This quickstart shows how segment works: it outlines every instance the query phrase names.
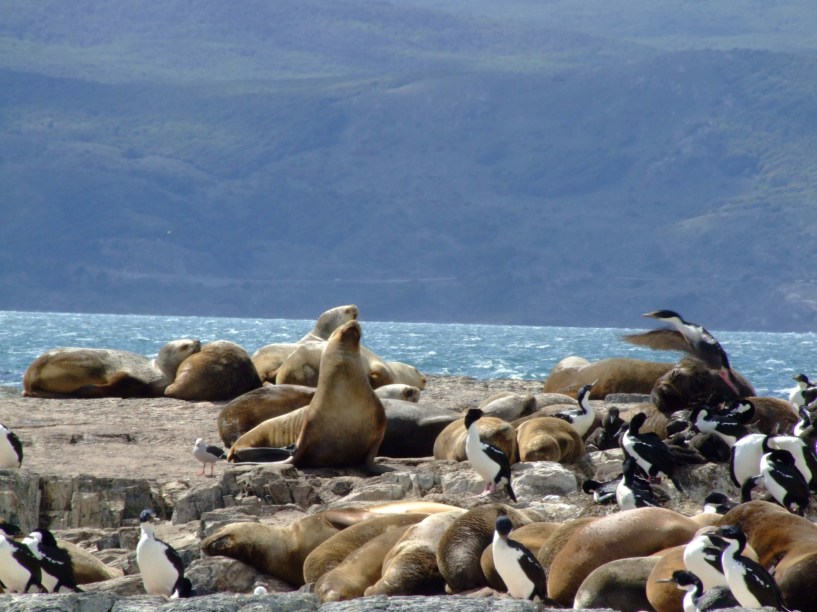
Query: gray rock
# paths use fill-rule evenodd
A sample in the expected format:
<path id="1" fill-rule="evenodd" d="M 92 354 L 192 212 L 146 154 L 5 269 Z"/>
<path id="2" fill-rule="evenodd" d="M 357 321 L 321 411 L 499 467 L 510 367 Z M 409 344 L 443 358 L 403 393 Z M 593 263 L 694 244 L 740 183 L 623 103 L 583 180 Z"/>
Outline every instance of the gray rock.
<path id="1" fill-rule="evenodd" d="M 649 403 L 651 399 L 649 394 L 629 393 L 615 393 L 613 394 L 609 394 L 605 397 L 604 402 L 606 404 L 616 404 L 639 403 Z"/>
<path id="2" fill-rule="evenodd" d="M 542 609 L 536 604 L 526 600 L 515 599 L 508 597 L 472 597 L 456 595 L 450 596 L 398 596 L 394 597 L 378 596 L 360 598 L 349 601 L 327 603 L 320 607 L 321 612 L 369 612 L 373 610 L 393 612 L 532 612 Z"/>
<path id="3" fill-rule="evenodd" d="M 566 495 L 577 491 L 578 485 L 576 477 L 570 469 L 557 462 L 539 461 L 535 462 L 520 462 L 512 466 L 512 480 L 514 490 L 518 499 L 538 499 L 548 495 Z"/>
<path id="4" fill-rule="evenodd" d="M 120 597 L 145 594 L 144 584 L 140 575 L 137 573 L 133 575 L 128 575 L 104 581 L 89 584 L 82 587 L 86 592 L 104 593 Z"/>
<path id="5" fill-rule="evenodd" d="M 242 522 L 259 522 L 258 516 L 250 513 L 244 508 L 240 507 L 231 507 L 204 513 L 201 518 L 198 533 L 199 539 L 203 539 L 227 524 Z"/>
<path id="6" fill-rule="evenodd" d="M 41 502 L 40 483 L 39 475 L 24 469 L 16 469 L 0 470 L 0 516 L 4 517 L 6 521 L 16 524 L 27 533 L 39 526 L 39 511 Z"/>
<path id="7" fill-rule="evenodd" d="M 171 520 L 173 524 L 179 524 L 197 520 L 201 517 L 202 513 L 224 507 L 222 488 L 219 483 L 199 485 L 190 490 L 185 494 L 179 497 L 176 501 Z"/>
<path id="8" fill-rule="evenodd" d="M 258 584 L 262 584 L 271 592 L 289 592 L 297 590 L 285 582 L 263 573 L 240 561 L 225 557 L 208 557 L 193 561 L 186 571 L 186 575 L 191 581 L 197 594 L 203 595 L 221 592 L 244 593 L 251 593 Z"/>

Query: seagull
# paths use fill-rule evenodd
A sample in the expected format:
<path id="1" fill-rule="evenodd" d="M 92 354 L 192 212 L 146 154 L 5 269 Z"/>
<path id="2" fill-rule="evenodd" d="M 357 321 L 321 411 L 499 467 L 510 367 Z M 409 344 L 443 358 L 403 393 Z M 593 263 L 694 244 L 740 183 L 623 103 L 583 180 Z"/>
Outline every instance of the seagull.
<path id="1" fill-rule="evenodd" d="M 211 472 L 210 476 L 214 476 L 214 464 L 221 459 L 226 459 L 226 455 L 225 450 L 217 446 L 207 444 L 202 438 L 198 438 L 193 448 L 193 454 L 196 459 L 202 463 L 202 470 L 198 475 L 205 476 L 205 468 L 208 463 L 211 467 Z"/>

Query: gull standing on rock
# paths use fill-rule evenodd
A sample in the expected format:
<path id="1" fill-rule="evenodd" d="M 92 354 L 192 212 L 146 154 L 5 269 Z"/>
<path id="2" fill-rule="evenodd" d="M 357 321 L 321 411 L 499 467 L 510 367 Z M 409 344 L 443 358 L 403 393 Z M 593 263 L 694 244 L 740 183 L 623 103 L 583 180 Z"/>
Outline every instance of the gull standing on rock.
<path id="1" fill-rule="evenodd" d="M 196 459 L 202 463 L 202 471 L 197 475 L 204 476 L 206 465 L 210 464 L 211 468 L 211 472 L 210 476 L 214 476 L 214 464 L 221 459 L 226 459 L 226 455 L 225 450 L 217 446 L 207 444 L 203 438 L 198 438 L 193 448 L 193 454 Z"/>

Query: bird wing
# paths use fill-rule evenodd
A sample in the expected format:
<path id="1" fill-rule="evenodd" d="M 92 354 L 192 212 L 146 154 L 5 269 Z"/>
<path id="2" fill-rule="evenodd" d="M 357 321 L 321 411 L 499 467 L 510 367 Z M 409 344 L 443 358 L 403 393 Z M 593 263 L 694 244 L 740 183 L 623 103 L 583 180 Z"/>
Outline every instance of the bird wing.
<path id="1" fill-rule="evenodd" d="M 23 447 L 21 442 L 18 436 L 13 432 L 9 431 L 7 435 L 9 441 L 16 453 L 19 458 L 20 463 L 22 463 L 23 457 Z"/>
<path id="2" fill-rule="evenodd" d="M 575 419 L 578 413 L 573 411 L 564 411 L 551 415 L 552 417 L 561 419 L 571 424 Z"/>
<path id="3" fill-rule="evenodd" d="M 171 546 L 162 540 L 156 539 L 156 541 L 161 543 L 166 547 L 165 554 L 167 558 L 175 568 L 177 572 L 180 577 L 184 575 L 184 565 L 182 560 L 180 556 L 176 550 Z"/>
<path id="4" fill-rule="evenodd" d="M 647 347 L 654 350 L 661 350 L 680 351 L 695 355 L 692 351 L 690 345 L 681 333 L 675 330 L 669 329 L 658 329 L 634 334 L 629 334 L 622 336 L 623 340 L 631 344 Z"/>
<path id="5" fill-rule="evenodd" d="M 212 445 L 206 445 L 206 452 L 218 458 L 226 458 L 226 454 L 224 450 L 220 447 Z"/>
<path id="6" fill-rule="evenodd" d="M 501 469 L 505 466 L 509 466 L 510 464 L 507 455 L 500 449 L 492 445 L 486 443 L 482 443 L 482 449 L 490 459 L 499 465 Z"/>

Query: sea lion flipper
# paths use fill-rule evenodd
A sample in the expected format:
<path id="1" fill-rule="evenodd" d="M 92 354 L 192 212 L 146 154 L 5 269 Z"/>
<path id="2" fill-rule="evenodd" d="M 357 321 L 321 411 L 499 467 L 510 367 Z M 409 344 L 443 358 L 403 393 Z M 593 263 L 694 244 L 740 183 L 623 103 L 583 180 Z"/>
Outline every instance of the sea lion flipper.
<path id="1" fill-rule="evenodd" d="M 231 460 L 236 463 L 247 462 L 278 462 L 292 458 L 293 452 L 287 447 L 283 448 L 263 447 L 257 448 L 248 448 L 236 449 L 231 456 Z"/>

